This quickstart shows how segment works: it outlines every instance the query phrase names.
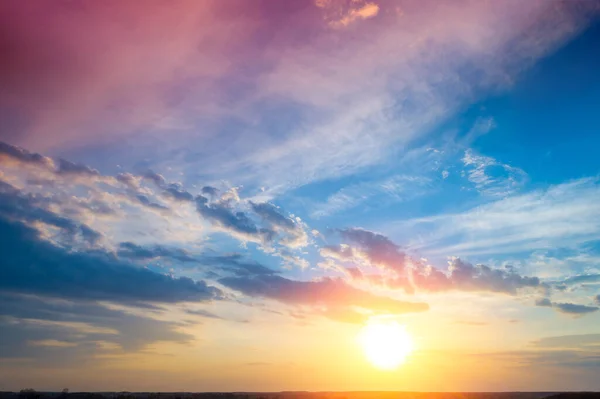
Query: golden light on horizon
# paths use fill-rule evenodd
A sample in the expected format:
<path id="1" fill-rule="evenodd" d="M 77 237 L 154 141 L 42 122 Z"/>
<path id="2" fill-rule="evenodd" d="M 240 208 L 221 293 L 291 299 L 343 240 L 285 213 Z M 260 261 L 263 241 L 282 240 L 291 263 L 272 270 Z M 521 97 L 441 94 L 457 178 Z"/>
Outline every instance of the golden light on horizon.
<path id="1" fill-rule="evenodd" d="M 412 338 L 406 330 L 406 328 L 395 321 L 370 321 L 364 326 L 359 334 L 358 338 L 367 359 L 373 366 L 383 370 L 393 370 L 403 364 L 410 353 L 414 350 L 414 346 Z"/>

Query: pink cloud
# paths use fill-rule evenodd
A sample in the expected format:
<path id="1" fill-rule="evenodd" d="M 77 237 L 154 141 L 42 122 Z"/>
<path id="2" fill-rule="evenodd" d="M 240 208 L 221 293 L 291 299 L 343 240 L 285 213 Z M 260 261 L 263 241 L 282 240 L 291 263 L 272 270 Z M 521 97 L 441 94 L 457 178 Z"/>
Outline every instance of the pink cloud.
<path id="1" fill-rule="evenodd" d="M 434 124 L 487 91 L 505 88 L 522 68 L 565 41 L 584 26 L 595 6 L 541 1 L 402 2 L 400 13 L 396 2 L 306 2 L 145 1 L 117 1 L 82 3 L 26 3 L 11 0 L 0 5 L 0 23 L 2 30 L 0 84 L 6 88 L 0 96 L 0 110 L 13 120 L 3 138 L 36 151 L 53 151 L 76 146 L 119 141 L 126 134 L 157 138 L 162 153 L 190 150 L 190 143 L 200 143 L 194 157 L 169 158 L 181 168 L 199 169 L 220 179 L 234 175 L 241 183 L 263 179 L 266 186 L 275 187 L 286 183 L 292 173 L 297 183 L 339 175 L 382 161 L 414 138 L 425 134 Z M 292 117 L 272 126 L 273 106 L 293 108 Z M 345 29 L 334 29 L 329 22 L 345 20 Z M 224 134 L 222 125 L 236 124 Z"/>
<path id="2" fill-rule="evenodd" d="M 200 111 L 219 99 L 213 88 L 220 77 L 228 73 L 236 60 L 243 56 L 244 42 L 240 40 L 254 29 L 243 13 L 230 12 L 217 2 L 182 1 L 169 3 L 159 2 L 110 1 L 77 3 L 40 3 L 4 2 L 0 8 L 0 21 L 7 34 L 3 35 L 1 74 L 2 86 L 8 88 L 0 98 L 0 105 L 21 114 L 28 122 L 26 135 L 18 142 L 39 150 L 76 143 L 103 140 L 101 135 L 118 133 L 146 125 L 158 123 L 170 114 L 187 95 L 186 88 L 206 93 L 194 105 Z"/>
<path id="3" fill-rule="evenodd" d="M 371 18 L 377 15 L 379 11 L 379 6 L 374 3 L 367 3 L 357 8 L 352 8 L 345 13 L 339 20 L 331 21 L 330 25 L 334 27 L 343 27 L 348 25 L 354 22 L 359 19 L 364 19 Z"/>

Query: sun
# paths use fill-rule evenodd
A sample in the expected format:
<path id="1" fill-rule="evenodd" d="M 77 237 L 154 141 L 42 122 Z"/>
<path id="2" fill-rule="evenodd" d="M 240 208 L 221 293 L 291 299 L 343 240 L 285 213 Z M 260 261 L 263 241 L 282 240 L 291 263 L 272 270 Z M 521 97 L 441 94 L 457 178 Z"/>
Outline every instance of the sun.
<path id="1" fill-rule="evenodd" d="M 394 321 L 370 321 L 364 326 L 359 334 L 358 338 L 366 357 L 372 365 L 383 370 L 392 370 L 404 363 L 407 357 L 414 349 L 413 341 L 410 335 L 403 326 Z"/>

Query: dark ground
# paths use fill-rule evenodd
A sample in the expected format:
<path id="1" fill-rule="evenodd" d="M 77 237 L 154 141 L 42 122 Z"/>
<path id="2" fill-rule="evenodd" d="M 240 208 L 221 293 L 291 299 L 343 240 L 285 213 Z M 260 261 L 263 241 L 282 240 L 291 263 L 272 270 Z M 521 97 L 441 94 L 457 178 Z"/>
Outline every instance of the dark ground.
<path id="1" fill-rule="evenodd" d="M 376 399 L 504 399 L 600 399 L 600 392 L 559 393 L 553 392 L 515 392 L 493 393 L 423 393 L 401 392 L 289 392 L 267 393 L 176 393 L 126 392 L 108 392 L 98 393 L 76 392 L 71 393 L 47 392 L 38 392 L 30 390 L 26 390 L 19 392 L 0 392 L 0 399 Z"/>

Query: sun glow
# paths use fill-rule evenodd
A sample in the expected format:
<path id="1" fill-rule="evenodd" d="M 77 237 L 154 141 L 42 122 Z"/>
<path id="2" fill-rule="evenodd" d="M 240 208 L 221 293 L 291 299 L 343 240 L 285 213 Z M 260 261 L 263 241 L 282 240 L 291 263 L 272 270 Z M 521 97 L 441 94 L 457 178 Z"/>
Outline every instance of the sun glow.
<path id="1" fill-rule="evenodd" d="M 413 341 L 410 335 L 403 326 L 394 321 L 370 321 L 361 331 L 358 338 L 368 361 L 376 367 L 385 370 L 393 370 L 405 362 L 406 358 L 414 349 Z"/>

